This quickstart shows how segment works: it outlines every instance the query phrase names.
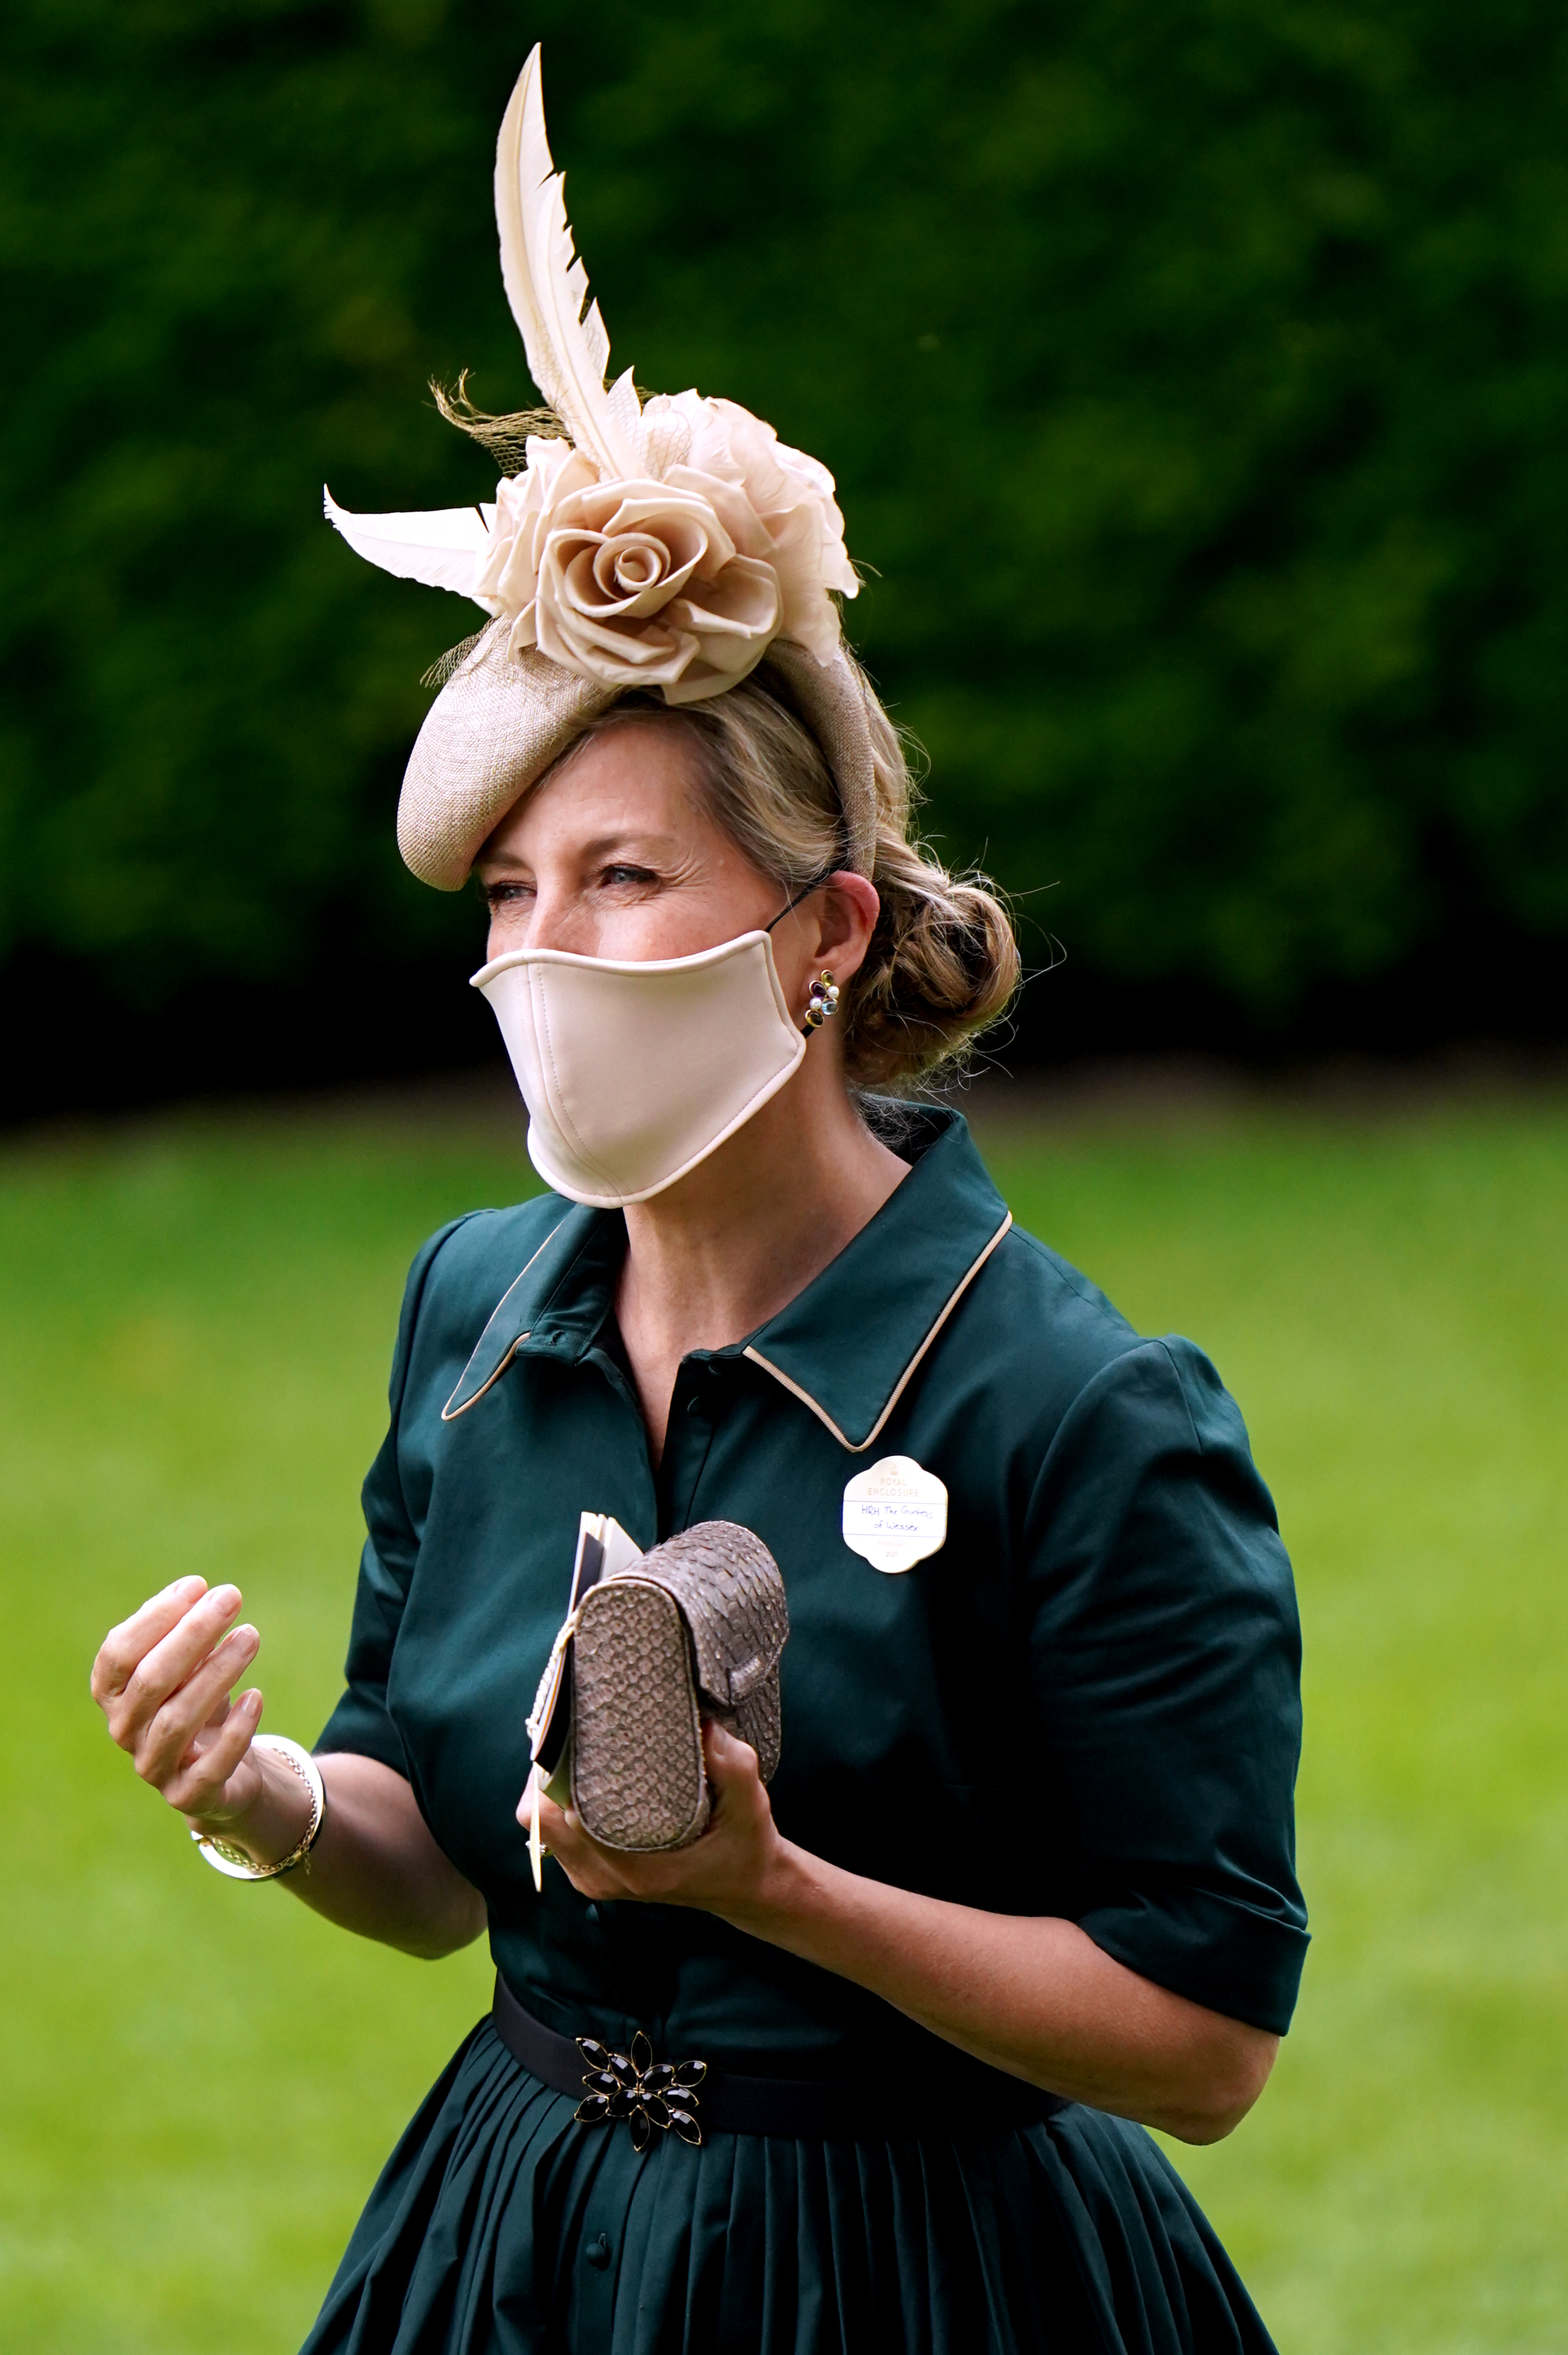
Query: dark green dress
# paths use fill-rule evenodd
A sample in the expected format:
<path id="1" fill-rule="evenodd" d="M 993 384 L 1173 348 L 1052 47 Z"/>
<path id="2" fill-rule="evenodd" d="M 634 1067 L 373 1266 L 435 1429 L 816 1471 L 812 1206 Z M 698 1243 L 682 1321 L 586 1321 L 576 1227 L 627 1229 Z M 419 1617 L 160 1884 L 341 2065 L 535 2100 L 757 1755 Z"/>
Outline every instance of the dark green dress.
<path id="1" fill-rule="evenodd" d="M 572 2097 L 542 2087 L 481 2022 L 431 2093 L 372 2194 L 307 2346 L 311 2355 L 1009 2355 L 1037 2350 L 1261 2350 L 1270 2343 L 1221 2247 L 1154 2143 L 1140 2128 L 1075 2105 L 1042 2122 L 999 2130 L 969 2115 L 986 2072 L 853 1985 L 694 1912 L 583 1900 L 552 1864 L 536 1896 L 514 1810 L 528 1768 L 524 1713 L 564 1608 L 580 1511 L 611 1512 L 643 1546 L 700 1519 L 732 1518 L 759 1532 L 782 1567 L 790 1613 L 775 1815 L 791 1840 L 856 1872 L 988 1910 L 1072 1918 L 1114 1958 L 1209 2008 L 1279 2032 L 1287 2027 L 1308 1938 L 1293 1864 L 1292 1794 L 1298 1744 L 1298 1637 L 1289 1569 L 1239 1414 L 1204 1357 L 1182 1339 L 1142 1340 L 1089 1283 L 1010 1221 L 959 1117 L 926 1113 L 905 1147 L 913 1173 L 830 1268 L 746 1343 L 683 1360 L 657 1471 L 620 1359 L 610 1305 L 625 1222 L 549 1197 L 459 1220 L 424 1246 L 409 1276 L 391 1382 L 391 1431 L 365 1487 L 367 1529 L 344 1695 L 317 1747 L 370 1754 L 407 1775 L 440 1845 L 486 1898 L 495 1964 L 523 2002 L 553 2030 L 622 2043 L 641 2026 L 658 2053 L 756 2074 L 925 2084 L 929 2132 L 868 2143 L 714 2135 L 697 2150 L 666 2134 L 640 2159 L 625 2126 L 575 2125 Z M 901 1574 L 882 1573 L 843 1542 L 845 1482 L 889 1455 L 911 1457 L 947 1484 L 949 1522 L 942 1549 Z"/>

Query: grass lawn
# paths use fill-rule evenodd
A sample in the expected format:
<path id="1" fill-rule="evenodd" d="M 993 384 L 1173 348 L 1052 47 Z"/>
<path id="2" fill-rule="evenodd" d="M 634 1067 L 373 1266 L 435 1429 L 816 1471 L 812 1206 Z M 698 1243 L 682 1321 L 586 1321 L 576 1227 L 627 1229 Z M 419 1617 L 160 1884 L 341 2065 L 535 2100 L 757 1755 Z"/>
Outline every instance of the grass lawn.
<path id="1" fill-rule="evenodd" d="M 90 1657 L 110 1620 L 181 1572 L 236 1579 L 261 1631 L 268 1723 L 311 1738 L 334 1700 L 357 1554 L 357 1482 L 379 1438 L 387 1359 L 405 1264 L 423 1233 L 457 1209 L 523 1190 L 520 1147 L 492 1124 L 348 1113 L 198 1118 L 0 1151 L 0 1512 L 8 1689 L 0 1719 L 0 2343 L 16 2355 L 285 2355 L 303 2334 L 371 2179 L 429 2080 L 488 1998 L 483 1955 L 417 1965 L 335 1934 L 275 1891 L 230 1885 L 196 1862 L 182 1830 L 111 1751 L 84 1688 Z M 992 1163 L 1019 1218 L 1088 1270 L 1142 1328 L 1194 1335 L 1241 1399 L 1298 1570 L 1308 1643 L 1308 1742 L 1301 1788 L 1301 1861 L 1316 1932 L 1298 2020 L 1262 2107 L 1228 2145 L 1175 2155 L 1237 2257 L 1287 2355 L 1545 2355 L 1568 2342 L 1568 1106 L 1545 1100 L 1411 1111 L 1379 1125 L 1282 1109 L 1150 1122 L 1009 1118 L 987 1133 Z"/>

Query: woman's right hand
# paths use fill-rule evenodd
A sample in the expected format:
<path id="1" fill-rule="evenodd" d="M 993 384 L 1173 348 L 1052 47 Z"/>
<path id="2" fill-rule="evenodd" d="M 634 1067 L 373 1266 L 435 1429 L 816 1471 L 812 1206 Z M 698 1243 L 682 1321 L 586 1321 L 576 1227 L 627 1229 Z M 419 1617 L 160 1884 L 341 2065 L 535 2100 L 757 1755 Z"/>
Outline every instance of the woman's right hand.
<path id="1" fill-rule="evenodd" d="M 210 1588 L 199 1575 L 177 1579 L 108 1635 L 94 1662 L 90 1686 L 117 1744 L 131 1755 L 138 1774 L 200 1829 L 229 1828 L 258 1809 L 267 1778 L 249 1747 L 260 1720 L 262 1695 L 253 1689 L 231 1702 L 229 1690 L 257 1656 L 260 1639 L 253 1625 L 234 1625 L 243 1597 L 232 1583 Z"/>
<path id="2" fill-rule="evenodd" d="M 199 1831 L 238 1848 L 263 1869 L 295 1854 L 313 1815 L 313 1793 L 278 1753 L 251 1747 L 261 1717 L 261 1694 L 252 1689 L 230 1702 L 228 1694 L 260 1648 L 255 1627 L 235 1624 L 243 1600 L 238 1588 L 193 1576 L 175 1582 L 108 1635 L 93 1666 L 90 1686 L 116 1742 L 131 1755 L 139 1774 Z M 448 1955 L 482 1934 L 487 1917 L 484 1902 L 445 1856 L 426 1823 L 407 1777 L 374 1758 L 349 1752 L 320 1758 L 327 1806 L 307 1863 L 279 1877 L 279 1882 L 326 1918 L 412 1955 Z"/>

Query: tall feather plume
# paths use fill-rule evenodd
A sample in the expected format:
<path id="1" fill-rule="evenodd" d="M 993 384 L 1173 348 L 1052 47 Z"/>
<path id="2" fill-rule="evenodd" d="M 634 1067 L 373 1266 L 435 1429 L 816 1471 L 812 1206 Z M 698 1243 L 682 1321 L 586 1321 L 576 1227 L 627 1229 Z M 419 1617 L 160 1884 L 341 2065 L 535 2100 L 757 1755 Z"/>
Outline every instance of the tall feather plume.
<path id="1" fill-rule="evenodd" d="M 629 370 L 609 394 L 604 388 L 610 344 L 596 301 L 590 306 L 585 264 L 577 257 L 564 201 L 564 176 L 556 172 L 547 142 L 542 98 L 540 48 L 536 45 L 525 63 L 503 117 L 497 146 L 495 197 L 503 278 L 510 306 L 521 331 L 531 374 L 542 395 L 563 421 L 577 448 L 609 478 L 641 473 L 636 433 L 637 405 Z"/>

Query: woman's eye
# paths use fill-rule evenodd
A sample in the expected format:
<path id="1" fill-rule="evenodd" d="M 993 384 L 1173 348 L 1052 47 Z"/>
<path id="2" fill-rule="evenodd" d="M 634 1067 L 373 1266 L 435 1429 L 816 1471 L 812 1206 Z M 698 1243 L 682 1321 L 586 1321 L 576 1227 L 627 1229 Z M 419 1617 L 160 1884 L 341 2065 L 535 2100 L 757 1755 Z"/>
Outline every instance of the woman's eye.
<path id="1" fill-rule="evenodd" d="M 618 864 L 607 868 L 602 873 L 601 881 L 610 887 L 632 886 L 644 887 L 657 883 L 658 879 L 654 871 L 628 864 Z"/>
<path id="2" fill-rule="evenodd" d="M 531 896 L 531 888 L 519 882 L 497 883 L 487 888 L 484 894 L 486 905 L 493 913 Z"/>

